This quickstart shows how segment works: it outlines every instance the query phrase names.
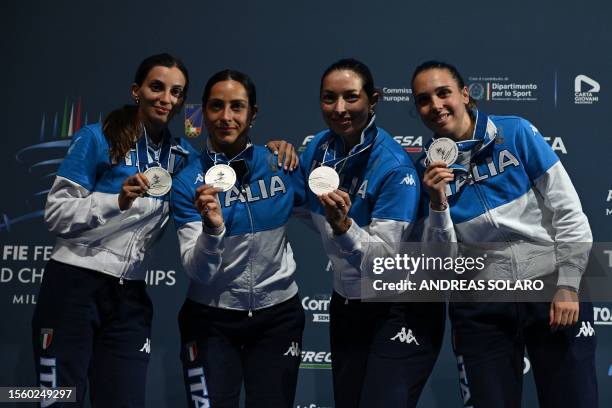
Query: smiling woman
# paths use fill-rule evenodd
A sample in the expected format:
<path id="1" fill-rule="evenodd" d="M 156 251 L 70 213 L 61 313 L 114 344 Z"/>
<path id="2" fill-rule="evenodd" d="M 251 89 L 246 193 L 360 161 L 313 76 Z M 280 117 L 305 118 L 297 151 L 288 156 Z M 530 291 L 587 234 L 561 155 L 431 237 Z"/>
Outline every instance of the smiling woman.
<path id="1" fill-rule="evenodd" d="M 410 158 L 385 130 L 376 126 L 374 109 L 380 97 L 371 73 L 365 63 L 352 59 L 343 59 L 329 66 L 322 75 L 320 89 L 320 109 L 328 128 L 316 134 L 301 157 L 301 181 L 311 189 L 304 192 L 311 218 L 321 237 L 325 252 L 333 267 L 333 291 L 330 307 L 330 337 L 335 407 L 341 408 L 372 407 L 415 407 L 440 349 L 444 327 L 444 306 L 440 304 L 419 304 L 383 302 L 362 302 L 370 292 L 365 289 L 376 257 L 393 257 L 398 254 L 402 242 L 407 240 L 417 216 L 420 190 L 416 171 Z M 415 333 L 416 341 L 403 342 L 397 333 L 405 333 L 407 327 Z M 381 373 L 398 373 L 386 376 Z"/>
<path id="2" fill-rule="evenodd" d="M 579 302 L 581 275 L 586 269 L 592 238 L 590 227 L 575 189 L 563 165 L 535 126 L 520 117 L 488 115 L 476 108 L 457 69 L 449 63 L 429 60 L 417 67 L 411 80 L 417 109 L 424 124 L 435 133 L 428 149 L 441 142 L 456 151 L 452 161 L 421 159 L 418 164 L 423 180 L 426 217 L 423 242 L 458 242 L 483 254 L 494 245 L 496 261 L 487 265 L 486 274 L 475 278 L 488 277 L 489 289 L 511 291 L 543 282 L 554 289 L 552 298 L 537 302 L 458 302 L 451 297 L 449 308 L 453 331 L 453 346 L 461 373 L 464 405 L 483 407 L 504 406 L 521 407 L 523 357 L 526 349 L 533 366 L 540 407 L 597 407 L 597 384 L 595 372 L 595 337 L 581 337 L 577 321 L 593 323 L 593 308 L 590 302 Z M 516 278 L 506 282 L 509 275 Z"/>
<path id="3" fill-rule="evenodd" d="M 50 261 L 46 266 L 32 323 L 32 334 L 37 374 L 42 386 L 76 387 L 77 407 L 83 407 L 86 387 L 89 382 L 91 404 L 97 407 L 144 407 L 146 375 L 151 347 L 152 305 L 145 289 L 145 271 L 142 265 L 148 250 L 161 234 L 169 218 L 168 192 L 172 179 L 195 153 L 189 143 L 172 137 L 167 127 L 170 120 L 181 109 L 188 86 L 188 73 L 181 61 L 167 53 L 147 57 L 140 65 L 131 88 L 135 105 L 127 105 L 110 113 L 102 123 L 86 126 L 76 133 L 47 198 L 45 217 L 49 230 L 58 236 Z"/>
<path id="4" fill-rule="evenodd" d="M 132 86 L 132 95 L 134 99 L 140 106 L 138 112 L 138 116 L 141 121 L 149 130 L 149 136 L 155 141 L 159 141 L 161 136 L 161 132 L 182 105 L 184 98 L 186 83 L 186 75 L 177 67 L 154 66 L 148 73 L 144 80 L 135 82 Z"/>
<path id="5" fill-rule="evenodd" d="M 304 321 L 304 312 L 299 301 L 294 275 L 296 267 L 285 230 L 294 203 L 299 197 L 293 185 L 293 175 L 277 166 L 277 158 L 265 147 L 251 144 L 249 136 L 257 111 L 255 86 L 246 74 L 232 70 L 224 70 L 212 76 L 206 84 L 202 99 L 204 119 L 207 131 L 207 143 L 200 160 L 191 164 L 178 178 L 174 186 L 171 202 L 180 245 L 182 262 L 190 279 L 188 295 L 179 315 L 182 349 L 181 357 L 188 401 L 208 402 L 213 407 L 238 407 L 242 385 L 246 392 L 246 407 L 292 407 L 297 380 Z"/>

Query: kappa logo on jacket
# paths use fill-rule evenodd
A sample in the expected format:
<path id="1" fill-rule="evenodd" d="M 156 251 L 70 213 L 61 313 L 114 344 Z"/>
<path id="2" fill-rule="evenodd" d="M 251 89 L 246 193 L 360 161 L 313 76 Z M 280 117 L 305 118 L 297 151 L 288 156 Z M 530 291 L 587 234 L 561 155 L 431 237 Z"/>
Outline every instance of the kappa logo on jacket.
<path id="1" fill-rule="evenodd" d="M 288 350 L 284 354 L 284 356 L 289 356 L 296 357 L 300 356 L 301 352 L 299 345 L 297 342 L 291 342 L 291 344 Z"/>
<path id="2" fill-rule="evenodd" d="M 408 173 L 407 173 L 400 183 L 401 184 L 403 184 L 411 186 L 415 186 L 416 184 L 416 183 L 412 174 Z"/>
<path id="3" fill-rule="evenodd" d="M 394 336 L 390 338 L 391 339 L 389 340 L 402 342 L 408 344 L 414 343 L 418 346 L 420 346 L 416 338 L 413 334 L 411 329 L 408 329 L 407 333 L 406 331 L 406 327 L 402 327 L 401 331 L 400 331 Z"/>
<path id="4" fill-rule="evenodd" d="M 586 321 L 587 322 L 583 321 L 580 329 L 578 334 L 574 337 L 590 337 L 594 335 L 595 331 L 590 322 Z"/>
<path id="5" fill-rule="evenodd" d="M 139 351 L 142 352 L 146 352 L 144 353 L 150 354 L 151 343 L 149 338 L 146 338 L 145 342 L 142 347 Z"/>

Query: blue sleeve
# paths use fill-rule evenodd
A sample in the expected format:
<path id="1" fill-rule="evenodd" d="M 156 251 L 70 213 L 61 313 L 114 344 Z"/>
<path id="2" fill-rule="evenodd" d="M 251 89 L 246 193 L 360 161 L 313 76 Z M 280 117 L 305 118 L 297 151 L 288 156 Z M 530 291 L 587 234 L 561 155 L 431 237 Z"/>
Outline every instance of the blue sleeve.
<path id="1" fill-rule="evenodd" d="M 537 179 L 542 175 L 559 160 L 559 159 L 550 146 L 546 142 L 536 127 L 524 119 L 520 119 L 519 126 L 516 132 L 516 143 L 517 151 L 528 175 L 530 180 L 533 181 Z"/>
<path id="2" fill-rule="evenodd" d="M 373 210 L 371 218 L 394 220 L 409 222 L 416 222 L 417 218 L 420 195 L 420 183 L 415 167 L 403 166 L 395 169 L 388 173 L 379 191 Z"/>
<path id="3" fill-rule="evenodd" d="M 192 145 L 189 141 L 184 138 L 180 138 L 180 146 L 189 152 L 189 157 L 191 158 L 195 158 L 199 157 L 199 153 Z"/>
<path id="4" fill-rule="evenodd" d="M 108 147 L 105 142 L 102 147 L 102 140 L 98 140 L 99 136 L 88 127 L 84 127 L 75 134 L 72 138 L 71 144 L 66 155 L 59 168 L 57 175 L 65 178 L 83 187 L 89 191 L 92 191 L 96 183 L 97 168 L 100 163 L 105 163 L 110 164 L 109 159 Z"/>
<path id="5" fill-rule="evenodd" d="M 188 188 L 180 178 L 176 178 L 173 183 L 170 201 L 171 208 L 171 212 L 173 216 L 175 226 L 177 230 L 187 223 L 197 221 L 201 221 L 201 216 L 194 206 L 195 194 L 195 188 Z"/>

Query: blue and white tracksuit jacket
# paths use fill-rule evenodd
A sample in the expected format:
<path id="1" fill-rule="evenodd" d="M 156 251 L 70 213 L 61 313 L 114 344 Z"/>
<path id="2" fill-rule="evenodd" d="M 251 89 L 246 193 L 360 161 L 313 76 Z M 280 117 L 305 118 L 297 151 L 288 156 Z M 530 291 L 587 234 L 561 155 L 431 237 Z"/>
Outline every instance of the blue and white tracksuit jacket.
<path id="1" fill-rule="evenodd" d="M 145 271 L 140 267 L 147 250 L 160 235 L 169 218 L 168 195 L 157 198 L 148 196 L 135 199 L 131 208 L 121 211 L 118 205 L 118 196 L 125 178 L 138 172 L 136 150 L 131 150 L 119 164 L 111 164 L 109 152 L 109 144 L 99 123 L 83 127 L 73 137 L 67 154 L 60 166 L 55 181 L 48 194 L 44 217 L 49 230 L 58 236 L 51 258 L 57 261 L 130 280 L 145 280 Z M 165 142 L 170 141 L 171 147 L 168 167 L 175 175 L 190 158 L 198 155 L 187 141 L 174 139 L 167 130 L 163 135 Z"/>
<path id="2" fill-rule="evenodd" d="M 361 142 L 345 156 L 342 138 L 327 129 L 316 134 L 301 156 L 300 168 L 302 187 L 305 191 L 307 206 L 314 224 L 321 236 L 324 248 L 331 262 L 334 273 L 334 290 L 347 299 L 362 298 L 362 277 L 371 276 L 371 266 L 375 257 L 394 257 L 398 252 L 402 241 L 406 242 L 417 215 L 420 192 L 420 185 L 416 170 L 410 158 L 399 145 L 386 131 L 375 126 L 373 117 L 361 136 Z M 345 234 L 335 235 L 325 217 L 325 213 L 316 196 L 306 187 L 309 173 L 322 164 L 335 168 L 340 176 L 340 188 L 349 193 L 352 204 L 348 214 L 353 224 Z M 363 288 L 370 293 L 365 284 Z"/>
<path id="3" fill-rule="evenodd" d="M 292 250 L 286 235 L 285 227 L 293 208 L 295 191 L 291 174 L 278 168 L 276 157 L 266 147 L 252 145 L 230 161 L 243 160 L 248 170 L 230 191 L 218 193 L 224 221 L 224 227 L 218 236 L 203 225 L 201 216 L 194 206 L 196 188 L 204 183 L 204 174 L 215 164 L 228 164 L 227 158 L 221 153 L 205 152 L 178 176 L 173 184 L 171 205 L 179 240 L 182 263 L 191 280 L 188 292 L 188 298 L 199 303 L 213 307 L 238 310 L 254 310 L 276 305 L 294 296 L 297 292 L 294 274 L 296 267 Z"/>
<path id="4" fill-rule="evenodd" d="M 473 140 L 458 142 L 460 153 L 458 161 L 462 165 L 453 165 L 455 178 L 447 187 L 448 209 L 440 212 L 429 210 L 429 200 L 424 200 L 429 216 L 425 221 L 424 242 L 460 242 L 478 247 L 480 243 L 500 243 L 489 256 L 484 274 L 486 278 L 515 280 L 542 277 L 559 271 L 557 285 L 579 288 L 581 275 L 585 270 L 592 241 L 590 227 L 570 178 L 559 159 L 534 126 L 522 118 L 513 116 L 488 116 L 481 112 L 476 112 L 476 123 Z M 417 162 L 421 174 L 426 166 L 424 157 Z"/>

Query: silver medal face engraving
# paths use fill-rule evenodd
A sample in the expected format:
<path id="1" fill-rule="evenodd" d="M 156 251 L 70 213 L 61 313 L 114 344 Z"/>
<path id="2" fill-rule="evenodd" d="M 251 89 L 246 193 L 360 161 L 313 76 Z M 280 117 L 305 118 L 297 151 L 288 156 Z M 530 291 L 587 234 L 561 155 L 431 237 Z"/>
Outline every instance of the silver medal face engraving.
<path id="1" fill-rule="evenodd" d="M 204 178 L 206 184 L 220 189 L 224 192 L 228 191 L 235 185 L 237 177 L 235 172 L 233 168 L 228 165 L 224 164 L 217 164 L 210 168 L 206 173 Z"/>
<path id="2" fill-rule="evenodd" d="M 159 197 L 163 196 L 169 192 L 171 188 L 172 184 L 172 179 L 170 174 L 167 170 L 162 167 L 149 167 L 143 174 L 146 176 L 149 182 L 149 188 L 147 192 L 148 195 L 154 197 Z"/>
<path id="3" fill-rule="evenodd" d="M 333 168 L 326 166 L 319 166 L 310 173 L 308 180 L 308 184 L 310 189 L 315 195 L 319 195 L 332 192 L 338 188 L 339 184 L 339 175 Z"/>
<path id="4" fill-rule="evenodd" d="M 429 163 L 436 161 L 442 161 L 448 165 L 454 164 L 457 159 L 458 155 L 458 148 L 456 143 L 452 139 L 443 137 L 444 138 L 438 138 L 434 140 L 427 151 L 427 156 Z"/>

